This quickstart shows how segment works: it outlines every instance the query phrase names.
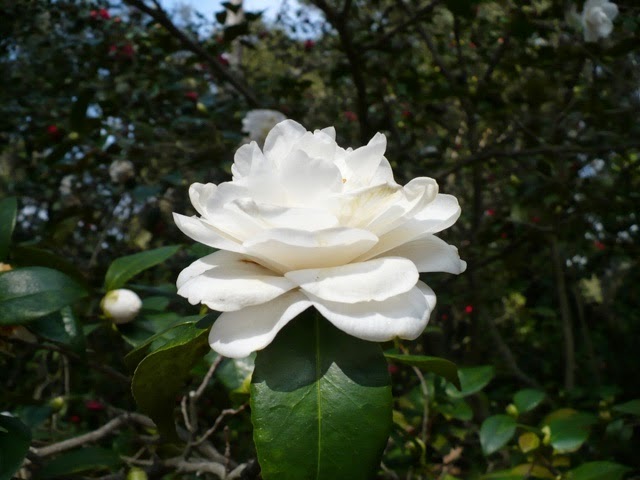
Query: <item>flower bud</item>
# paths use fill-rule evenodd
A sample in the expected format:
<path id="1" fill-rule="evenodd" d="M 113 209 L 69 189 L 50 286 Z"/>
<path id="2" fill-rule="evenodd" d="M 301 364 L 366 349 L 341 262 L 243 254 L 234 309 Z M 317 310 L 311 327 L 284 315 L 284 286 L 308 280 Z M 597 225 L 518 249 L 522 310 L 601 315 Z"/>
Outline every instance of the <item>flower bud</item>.
<path id="1" fill-rule="evenodd" d="M 134 292 L 127 289 L 116 289 L 108 292 L 101 301 L 101 307 L 106 317 L 110 319 L 117 324 L 122 324 L 130 322 L 136 317 L 142 305 L 141 298 Z"/>
<path id="2" fill-rule="evenodd" d="M 109 169 L 109 173 L 111 180 L 115 183 L 125 183 L 129 180 L 134 177 L 135 173 L 135 168 L 132 162 L 128 160 L 116 160 L 111 163 Z"/>

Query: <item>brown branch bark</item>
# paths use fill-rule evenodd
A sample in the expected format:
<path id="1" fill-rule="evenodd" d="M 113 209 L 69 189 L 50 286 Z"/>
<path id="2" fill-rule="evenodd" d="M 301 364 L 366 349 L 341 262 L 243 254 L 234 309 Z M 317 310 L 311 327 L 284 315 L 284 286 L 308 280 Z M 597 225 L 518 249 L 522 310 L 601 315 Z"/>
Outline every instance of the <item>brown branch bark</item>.
<path id="1" fill-rule="evenodd" d="M 250 106 L 256 107 L 261 105 L 254 93 L 243 83 L 230 72 L 214 57 L 205 50 L 199 43 L 192 39 L 176 26 L 162 9 L 150 7 L 141 0 L 124 0 L 126 4 L 134 7 L 150 16 L 170 33 L 187 49 L 199 56 L 209 65 L 214 75 L 220 79 L 228 83 L 237 91 L 242 95 Z"/>

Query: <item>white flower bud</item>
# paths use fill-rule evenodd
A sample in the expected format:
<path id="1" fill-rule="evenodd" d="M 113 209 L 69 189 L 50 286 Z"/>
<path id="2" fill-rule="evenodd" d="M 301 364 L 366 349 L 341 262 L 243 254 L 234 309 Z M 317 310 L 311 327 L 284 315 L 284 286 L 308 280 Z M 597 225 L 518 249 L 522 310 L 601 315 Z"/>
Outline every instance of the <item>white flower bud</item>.
<path id="1" fill-rule="evenodd" d="M 586 42 L 596 42 L 600 38 L 606 38 L 613 32 L 613 21 L 618 14 L 618 8 L 616 4 L 606 0 L 587 0 L 583 9 L 581 19 L 584 32 L 584 38 Z"/>
<path id="2" fill-rule="evenodd" d="M 117 324 L 122 324 L 130 322 L 136 317 L 142 306 L 142 301 L 136 293 L 128 289 L 116 289 L 108 292 L 101 301 L 101 307 L 106 317 L 110 319 Z"/>
<path id="3" fill-rule="evenodd" d="M 111 180 L 115 183 L 125 183 L 129 180 L 134 177 L 135 173 L 135 168 L 132 162 L 128 160 L 116 160 L 111 163 L 109 169 L 109 173 Z"/>

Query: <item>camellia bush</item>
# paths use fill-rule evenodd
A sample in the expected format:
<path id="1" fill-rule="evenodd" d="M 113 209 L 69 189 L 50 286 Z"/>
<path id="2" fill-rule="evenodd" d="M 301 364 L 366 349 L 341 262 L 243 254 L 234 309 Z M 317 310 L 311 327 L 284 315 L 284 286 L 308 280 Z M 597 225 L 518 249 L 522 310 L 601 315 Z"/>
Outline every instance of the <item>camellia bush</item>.
<path id="1" fill-rule="evenodd" d="M 216 479 L 631 480 L 640 477 L 640 389 L 636 380 L 639 286 L 640 114 L 639 6 L 630 1 L 320 0 L 281 4 L 274 21 L 242 8 L 242 1 L 225 2 L 212 18 L 184 6 L 169 10 L 153 0 L 5 2 L 0 29 L 0 389 L 0 479 Z"/>

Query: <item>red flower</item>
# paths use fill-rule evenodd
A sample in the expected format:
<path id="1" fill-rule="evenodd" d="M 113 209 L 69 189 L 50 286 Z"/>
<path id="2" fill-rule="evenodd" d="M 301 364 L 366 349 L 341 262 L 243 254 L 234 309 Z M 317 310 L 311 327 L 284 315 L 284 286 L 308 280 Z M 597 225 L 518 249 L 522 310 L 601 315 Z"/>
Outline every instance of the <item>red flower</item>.
<path id="1" fill-rule="evenodd" d="M 304 48 L 307 52 L 308 51 L 312 50 L 315 46 L 315 41 L 309 39 L 304 42 Z"/>
<path id="2" fill-rule="evenodd" d="M 109 13 L 105 8 L 101 8 L 98 12 L 98 13 L 101 18 L 106 20 L 110 18 L 110 14 Z"/>
<path id="3" fill-rule="evenodd" d="M 388 372 L 392 375 L 398 373 L 399 369 L 399 368 L 397 365 L 393 364 L 389 364 L 388 367 Z"/>
<path id="4" fill-rule="evenodd" d="M 502 232 L 500 236 L 502 236 L 500 237 L 504 239 L 508 238 L 508 234 L 506 232 Z"/>
<path id="5" fill-rule="evenodd" d="M 228 67 L 230 64 L 226 54 L 222 54 L 217 57 L 218 60 L 223 66 Z"/>
<path id="6" fill-rule="evenodd" d="M 351 111 L 345 111 L 344 114 L 345 118 L 349 121 L 354 122 L 358 120 L 357 114 Z"/>
<path id="7" fill-rule="evenodd" d="M 72 423 L 80 423 L 81 419 L 80 416 L 76 415 L 72 415 L 69 419 Z"/>
<path id="8" fill-rule="evenodd" d="M 495 210 L 493 209 L 488 209 L 484 211 L 487 216 L 494 216 L 495 214 Z"/>
<path id="9" fill-rule="evenodd" d="M 126 44 L 121 47 L 120 52 L 124 57 L 132 58 L 135 54 L 135 50 L 132 44 Z"/>
<path id="10" fill-rule="evenodd" d="M 472 305 L 468 305 L 466 306 L 465 307 L 465 313 L 470 314 L 472 313 L 474 309 Z"/>
<path id="11" fill-rule="evenodd" d="M 441 317 L 442 320 L 444 321 L 448 320 L 448 315 L 446 314 L 442 314 Z"/>
<path id="12" fill-rule="evenodd" d="M 89 400 L 85 402 L 85 406 L 88 410 L 95 411 L 101 411 L 105 409 L 105 406 L 100 402 L 96 400 Z"/>
<path id="13" fill-rule="evenodd" d="M 594 246 L 599 250 L 604 250 L 606 249 L 606 245 L 602 242 L 597 240 L 595 241 L 594 242 Z"/>
<path id="14" fill-rule="evenodd" d="M 118 49 L 119 48 L 115 45 L 110 45 L 108 50 L 109 52 L 109 54 L 113 54 L 117 53 Z"/>
<path id="15" fill-rule="evenodd" d="M 412 117 L 412 115 L 413 115 L 411 111 L 407 109 L 404 109 L 401 114 L 403 118 L 407 119 L 408 118 Z"/>
<path id="16" fill-rule="evenodd" d="M 99 13 L 98 12 L 97 10 L 91 10 L 90 12 L 90 16 L 92 19 L 96 19 L 97 18 Z"/>
<path id="17" fill-rule="evenodd" d="M 534 216 L 531 218 L 531 222 L 535 223 L 537 223 L 535 224 L 540 223 L 540 219 L 541 220 L 539 216 Z"/>
<path id="18" fill-rule="evenodd" d="M 47 127 L 47 131 L 49 135 L 55 136 L 59 134 L 59 128 L 55 125 L 50 125 Z"/>
<path id="19" fill-rule="evenodd" d="M 198 99 L 198 93 L 194 91 L 188 91 L 184 93 L 184 97 L 191 101 L 196 102 Z"/>

